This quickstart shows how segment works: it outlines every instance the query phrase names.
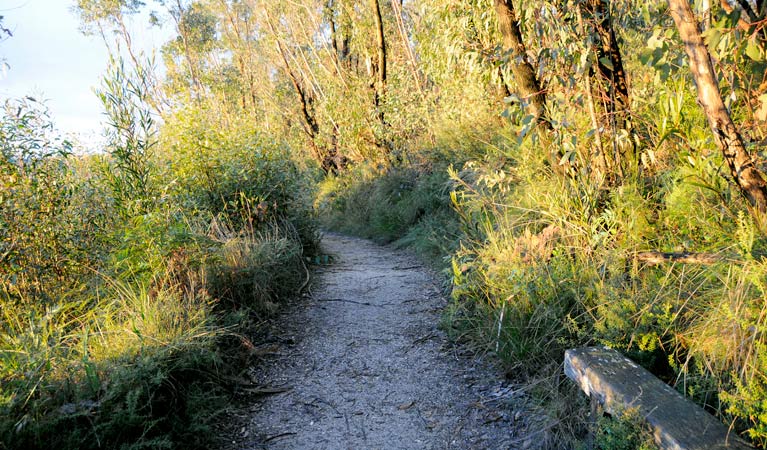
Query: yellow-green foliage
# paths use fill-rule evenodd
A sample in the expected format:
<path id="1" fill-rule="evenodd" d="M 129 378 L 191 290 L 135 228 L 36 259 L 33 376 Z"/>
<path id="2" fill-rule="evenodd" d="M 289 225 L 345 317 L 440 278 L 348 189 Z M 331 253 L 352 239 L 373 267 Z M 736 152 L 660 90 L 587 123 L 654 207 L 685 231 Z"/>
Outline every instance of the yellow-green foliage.
<path id="1" fill-rule="evenodd" d="M 596 422 L 595 432 L 593 438 L 593 448 L 600 450 L 658 450 L 648 426 L 642 421 L 642 417 L 637 410 L 629 410 L 620 412 L 612 417 L 606 416 L 600 417 Z"/>
<path id="2" fill-rule="evenodd" d="M 725 205 L 715 189 L 681 180 L 657 191 L 644 192 L 628 183 L 609 192 L 574 180 L 506 176 L 499 182 L 498 169 L 476 164 L 454 175 L 459 187 L 452 197 L 465 233 L 462 248 L 453 255 L 453 295 L 455 302 L 450 311 L 454 328 L 499 353 L 516 372 L 541 373 L 550 364 L 560 362 L 566 347 L 600 344 L 622 349 L 681 391 L 727 417 L 735 417 L 757 442 L 765 442 L 763 401 L 765 365 L 763 331 L 766 318 L 764 282 L 767 266 L 753 257 L 755 247 L 762 245 L 750 216 Z M 668 264 L 653 267 L 639 260 L 636 252 L 657 249 L 667 251 L 716 250 L 721 261 L 710 265 Z M 690 174 L 684 167 L 675 175 L 683 179 Z"/>
<path id="3" fill-rule="evenodd" d="M 168 154 L 157 148 L 141 162 L 149 176 L 139 196 L 102 169 L 126 170 L 106 156 L 88 157 L 42 153 L 35 142 L 52 145 L 40 110 L 18 108 L 19 114 L 0 118 L 0 129 L 6 142 L 0 160 L 0 312 L 0 448 L 205 448 L 209 446 L 211 421 L 224 406 L 226 381 L 248 361 L 233 334 L 244 332 L 251 323 L 261 321 L 287 297 L 294 295 L 306 276 L 302 254 L 316 245 L 316 234 L 307 203 L 305 183 L 294 162 L 279 148 L 264 146 L 255 136 L 205 131 L 206 123 L 188 123 L 186 128 L 216 137 L 214 148 L 208 150 L 198 140 L 168 144 Z M 140 197 L 140 208 L 128 202 Z"/>
<path id="4" fill-rule="evenodd" d="M 661 378 L 727 421 L 736 420 L 738 430 L 746 431 L 757 442 L 765 442 L 765 337 L 764 279 L 767 269 L 762 259 L 765 243 L 750 215 L 733 198 L 733 193 L 717 172 L 720 159 L 714 152 L 693 162 L 646 166 L 647 178 L 633 179 L 612 187 L 588 178 L 588 172 L 572 178 L 553 175 L 542 166 L 537 139 L 504 141 L 499 133 L 485 149 L 485 157 L 456 163 L 449 183 L 429 184 L 425 179 L 445 180 L 435 173 L 425 176 L 412 167 L 377 173 L 356 172 L 352 175 L 328 178 L 321 184 L 315 206 L 330 226 L 369 236 L 413 244 L 407 237 L 444 212 L 444 202 L 450 202 L 454 212 L 438 223 L 445 232 L 432 235 L 442 255 L 451 257 L 452 301 L 442 322 L 455 338 L 467 339 L 480 351 L 491 351 L 500 355 L 511 373 L 530 377 L 534 386 L 559 371 L 565 348 L 586 345 L 605 345 L 621 349 Z M 554 445 L 572 445 L 572 435 L 562 431 L 574 426 L 571 406 L 557 399 L 557 392 L 543 392 L 544 409 L 556 424 Z M 673 252 L 693 251 L 714 253 L 720 262 L 702 265 L 671 262 L 655 266 L 643 262 L 636 254 L 650 250 Z M 602 438 L 606 448 L 620 448 L 622 425 L 609 425 Z M 414 206 L 423 208 L 424 215 L 413 215 Z"/>

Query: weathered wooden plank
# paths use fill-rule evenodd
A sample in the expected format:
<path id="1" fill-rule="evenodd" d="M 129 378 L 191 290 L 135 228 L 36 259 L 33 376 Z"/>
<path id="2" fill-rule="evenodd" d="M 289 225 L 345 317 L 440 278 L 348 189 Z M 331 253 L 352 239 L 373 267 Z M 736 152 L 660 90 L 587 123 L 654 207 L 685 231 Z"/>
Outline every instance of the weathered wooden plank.
<path id="1" fill-rule="evenodd" d="M 725 425 L 638 365 L 615 350 L 595 347 L 566 350 L 565 356 L 565 374 L 576 382 L 587 395 L 595 397 L 608 413 L 637 407 L 641 415 L 652 428 L 656 443 L 663 449 L 683 450 L 726 449 L 732 450 L 751 449 L 751 447 L 733 433 L 730 433 Z"/>

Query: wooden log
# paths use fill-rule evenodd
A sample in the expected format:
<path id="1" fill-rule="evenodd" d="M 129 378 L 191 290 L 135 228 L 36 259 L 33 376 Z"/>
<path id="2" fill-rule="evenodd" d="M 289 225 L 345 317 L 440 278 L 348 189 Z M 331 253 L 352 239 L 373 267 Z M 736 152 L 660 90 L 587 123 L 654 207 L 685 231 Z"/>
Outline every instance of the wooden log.
<path id="1" fill-rule="evenodd" d="M 609 414 L 632 408 L 638 408 L 640 415 L 652 428 L 655 441 L 662 449 L 685 450 L 743 450 L 752 448 L 728 429 L 725 425 L 638 365 L 615 350 L 595 347 L 566 350 L 564 368 L 566 375 L 578 384 L 585 393 L 600 403 Z"/>

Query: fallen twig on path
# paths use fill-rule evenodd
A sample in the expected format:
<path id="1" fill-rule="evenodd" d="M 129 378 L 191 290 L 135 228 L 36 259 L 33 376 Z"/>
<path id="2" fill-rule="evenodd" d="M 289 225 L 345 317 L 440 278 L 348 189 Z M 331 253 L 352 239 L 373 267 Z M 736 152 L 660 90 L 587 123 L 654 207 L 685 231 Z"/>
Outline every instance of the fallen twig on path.
<path id="1" fill-rule="evenodd" d="M 272 441 L 272 440 L 291 435 L 295 435 L 298 433 L 294 432 L 284 432 L 286 433 L 282 433 L 268 437 L 264 439 L 264 443 Z"/>
<path id="2" fill-rule="evenodd" d="M 431 339 L 432 338 L 437 337 L 437 333 L 429 333 L 427 335 L 417 339 L 414 341 L 411 347 Z"/>
<path id="3" fill-rule="evenodd" d="M 382 305 L 374 304 L 367 302 L 360 302 L 352 300 L 336 298 L 332 298 L 328 299 L 317 299 L 318 302 L 343 302 L 356 304 L 366 306 L 382 307 L 388 305 Z"/>
<path id="4" fill-rule="evenodd" d="M 287 392 L 293 389 L 289 386 L 285 387 L 275 387 L 261 386 L 259 387 L 249 388 L 245 388 L 242 390 L 250 394 L 261 395 L 272 395 Z"/>
<path id="5" fill-rule="evenodd" d="M 311 276 L 309 271 L 302 257 L 301 259 L 302 265 L 305 271 L 306 275 L 306 279 L 299 288 L 297 292 L 297 296 L 304 292 L 304 290 L 308 285 L 311 279 Z"/>

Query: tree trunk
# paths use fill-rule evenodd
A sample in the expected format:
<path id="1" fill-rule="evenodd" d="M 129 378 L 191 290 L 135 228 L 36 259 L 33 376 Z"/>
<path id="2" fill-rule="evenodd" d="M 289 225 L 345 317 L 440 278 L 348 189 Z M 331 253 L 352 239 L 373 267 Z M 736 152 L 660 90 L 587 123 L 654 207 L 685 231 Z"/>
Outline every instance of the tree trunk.
<path id="1" fill-rule="evenodd" d="M 192 98 L 198 100 L 202 97 L 203 89 L 195 67 L 195 62 L 188 43 L 188 31 L 187 27 L 184 23 L 184 15 L 185 11 L 181 2 L 181 0 L 176 0 L 177 12 L 177 18 L 171 11 L 171 16 L 174 18 L 179 36 L 181 38 L 184 50 L 184 54 L 189 68 L 191 80 L 194 87 L 192 90 Z"/>
<path id="2" fill-rule="evenodd" d="M 303 129 L 309 140 L 309 144 L 314 154 L 314 158 L 320 163 L 323 170 L 326 174 L 339 172 L 339 158 L 337 152 L 337 148 L 333 145 L 328 151 L 319 145 L 317 141 L 320 133 L 319 125 L 314 115 L 313 102 L 313 98 L 311 94 L 306 92 L 303 86 L 289 64 L 288 57 L 267 10 L 265 9 L 267 23 L 276 40 L 279 52 L 289 78 L 299 98 L 303 121 Z"/>
<path id="3" fill-rule="evenodd" d="M 379 0 L 372 0 L 373 9 L 375 22 L 377 43 L 377 76 L 375 88 L 375 96 L 374 101 L 379 120 L 383 126 L 385 124 L 384 113 L 381 106 L 386 94 L 387 70 L 386 45 L 380 5 Z"/>
<path id="4" fill-rule="evenodd" d="M 391 0 L 392 9 L 394 10 L 395 21 L 401 38 L 403 42 L 403 46 L 411 67 L 411 71 L 413 76 L 416 87 L 420 94 L 423 98 L 424 93 L 422 88 L 421 77 L 418 66 L 417 59 L 411 47 L 409 37 L 406 29 L 401 0 Z"/>
<path id="5" fill-rule="evenodd" d="M 351 48 L 350 50 L 351 37 L 353 29 L 353 23 L 347 12 L 343 8 L 339 8 L 339 22 L 337 25 L 337 32 L 339 35 L 340 42 L 338 44 L 339 57 L 343 64 L 347 70 L 352 70 L 353 66 L 351 58 Z"/>
<path id="6" fill-rule="evenodd" d="M 327 17 L 331 33 L 330 38 L 334 56 L 339 64 L 343 59 L 339 49 L 336 24 L 334 4 L 334 0 L 328 0 L 325 5 Z"/>
<path id="7" fill-rule="evenodd" d="M 697 86 L 699 102 L 703 108 L 718 145 L 721 150 L 735 182 L 751 205 L 755 217 L 759 220 L 767 213 L 767 184 L 760 170 L 756 167 L 754 158 L 749 154 L 723 102 L 709 52 L 702 39 L 695 16 L 687 0 L 668 0 L 671 14 L 685 47 L 693 77 Z"/>
<path id="8" fill-rule="evenodd" d="M 527 101 L 531 112 L 545 128 L 550 129 L 550 125 L 545 116 L 545 103 L 546 97 L 533 67 L 527 60 L 526 50 L 517 21 L 512 0 L 495 0 L 495 5 L 498 21 L 499 30 L 503 36 L 503 49 L 508 53 L 515 84 L 522 95 Z"/>
<path id="9" fill-rule="evenodd" d="M 585 6 L 588 15 L 593 21 L 598 40 L 596 49 L 597 57 L 597 66 L 600 76 L 609 87 L 608 91 L 604 97 L 604 102 L 608 114 L 615 118 L 615 123 L 621 127 L 625 126 L 625 121 L 629 106 L 629 93 L 627 76 L 622 63 L 622 59 L 609 11 L 609 6 L 606 0 L 587 0 Z"/>

